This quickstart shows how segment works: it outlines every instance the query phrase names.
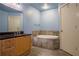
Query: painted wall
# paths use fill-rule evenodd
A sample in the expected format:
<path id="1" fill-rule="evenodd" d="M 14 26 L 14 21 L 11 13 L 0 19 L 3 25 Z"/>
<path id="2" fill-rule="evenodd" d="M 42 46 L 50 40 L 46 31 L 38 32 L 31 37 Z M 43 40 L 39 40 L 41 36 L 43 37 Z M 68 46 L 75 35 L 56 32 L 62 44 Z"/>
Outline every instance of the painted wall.
<path id="1" fill-rule="evenodd" d="M 23 26 L 24 32 L 27 34 L 31 34 L 33 30 L 34 31 L 38 31 L 40 28 L 40 12 L 36 9 L 30 6 L 25 6 L 23 12 L 23 21 L 24 19 Z"/>
<path id="2" fill-rule="evenodd" d="M 8 31 L 7 25 L 7 21 L 8 13 L 4 11 L 0 10 L 0 32 L 4 32 Z"/>
<path id="3" fill-rule="evenodd" d="M 23 28 L 25 33 L 30 34 L 32 33 L 32 31 L 44 30 L 55 31 L 59 31 L 60 29 L 60 19 L 58 18 L 60 18 L 58 13 L 58 9 L 54 9 L 46 11 L 40 12 L 36 9 L 30 6 L 25 8 L 23 13 L 25 14 L 23 15 L 24 21 L 24 25 L 23 23 L 24 27 L 25 28 Z"/>
<path id="4" fill-rule="evenodd" d="M 1 17 L 0 15 L 0 22 L 1 22 L 0 25 L 1 23 L 0 27 L 0 31 L 8 31 L 8 30 L 7 26 L 8 28 L 7 24 L 7 20 L 8 16 L 19 16 L 17 15 L 21 16 L 22 19 L 20 20 L 22 21 L 21 26 L 22 30 L 27 34 L 31 34 L 33 30 L 34 31 L 37 31 L 41 29 L 42 30 L 48 30 L 59 31 L 60 29 L 60 25 L 59 27 L 60 23 L 58 22 L 60 22 L 59 18 L 58 11 L 57 9 L 54 9 L 46 11 L 40 12 L 36 9 L 30 6 L 24 6 L 23 14 L 17 13 L 10 13 L 3 11 L 0 12 Z M 2 18 L 5 20 L 1 20 Z M 3 15 L 4 15 L 4 16 L 3 17 Z M 3 21 L 3 22 L 2 23 L 2 21 Z M 4 24 L 4 22 L 5 22 L 5 23 Z M 3 24 L 3 25 L 2 26 L 2 24 Z M 2 27 L 3 27 L 3 28 L 2 29 Z"/>
<path id="5" fill-rule="evenodd" d="M 40 20 L 41 30 L 56 31 L 59 31 L 60 29 L 60 21 L 58 11 L 58 9 L 51 9 L 53 10 L 49 10 L 41 12 L 41 22 Z"/>

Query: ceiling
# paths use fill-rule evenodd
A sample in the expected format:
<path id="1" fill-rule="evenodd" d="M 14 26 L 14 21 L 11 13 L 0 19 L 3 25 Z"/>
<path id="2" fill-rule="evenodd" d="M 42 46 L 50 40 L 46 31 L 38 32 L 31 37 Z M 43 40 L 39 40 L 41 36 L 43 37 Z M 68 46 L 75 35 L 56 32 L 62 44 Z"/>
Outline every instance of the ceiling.
<path id="1" fill-rule="evenodd" d="M 46 4 L 50 7 L 48 9 L 44 9 L 41 7 L 45 4 L 43 3 L 27 3 L 29 4 L 25 3 L 24 2 L 25 7 L 27 5 L 29 5 L 39 10 L 39 11 L 43 11 L 47 10 L 54 9 L 58 8 L 58 3 L 50 3 Z"/>
<path id="2" fill-rule="evenodd" d="M 51 10 L 49 9 L 54 9 L 58 8 L 58 3 L 48 3 L 46 4 L 50 7 L 48 9 L 44 9 L 42 8 L 44 5 L 44 3 L 22 3 L 24 4 L 20 4 L 26 6 L 31 6 L 35 8 L 40 11 Z M 16 10 L 3 5 L 4 4 L 0 4 L 0 9 L 3 10 L 10 12 L 22 12 L 17 10 Z"/>
<path id="3" fill-rule="evenodd" d="M 4 5 L 0 3 L 0 10 L 6 11 L 9 12 L 14 12 L 17 13 L 15 12 L 21 13 L 23 11 L 19 11 L 9 7 Z"/>

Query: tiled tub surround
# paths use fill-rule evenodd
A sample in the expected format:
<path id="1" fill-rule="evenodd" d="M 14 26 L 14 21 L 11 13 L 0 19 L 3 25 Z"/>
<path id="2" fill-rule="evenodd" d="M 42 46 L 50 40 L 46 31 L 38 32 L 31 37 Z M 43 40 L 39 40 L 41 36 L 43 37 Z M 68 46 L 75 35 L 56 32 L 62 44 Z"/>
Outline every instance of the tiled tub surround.
<path id="1" fill-rule="evenodd" d="M 47 38 L 49 39 L 43 38 L 37 38 L 37 36 L 42 35 L 46 35 L 59 36 L 59 32 L 57 31 L 45 31 L 41 30 L 39 31 L 32 31 L 33 40 L 32 38 L 33 47 L 34 46 L 36 46 L 44 48 L 53 49 L 58 49 L 60 44 L 59 43 L 59 37 L 55 39 L 54 37 L 53 39 Z"/>
<path id="2" fill-rule="evenodd" d="M 32 43 L 33 41 L 33 46 L 42 47 L 42 48 L 53 49 L 59 49 L 59 37 L 58 36 L 48 35 L 38 35 L 34 37 Z"/>
<path id="3" fill-rule="evenodd" d="M 32 31 L 32 36 L 43 35 L 54 35 L 59 36 L 59 31 L 45 31 L 39 30 L 41 31 Z"/>

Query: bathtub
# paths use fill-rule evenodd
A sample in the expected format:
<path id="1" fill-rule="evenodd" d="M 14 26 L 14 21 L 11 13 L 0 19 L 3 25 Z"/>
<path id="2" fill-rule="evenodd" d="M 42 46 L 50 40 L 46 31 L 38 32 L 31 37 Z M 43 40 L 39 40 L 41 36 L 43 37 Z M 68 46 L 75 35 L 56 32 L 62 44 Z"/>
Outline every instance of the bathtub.
<path id="1" fill-rule="evenodd" d="M 37 35 L 37 38 L 44 39 L 58 39 L 59 37 L 60 36 L 48 35 Z"/>
<path id="2" fill-rule="evenodd" d="M 52 49 L 59 49 L 59 36 L 49 35 L 36 35 L 38 36 L 34 37 L 33 41 L 33 45 L 36 46 L 43 48 Z"/>

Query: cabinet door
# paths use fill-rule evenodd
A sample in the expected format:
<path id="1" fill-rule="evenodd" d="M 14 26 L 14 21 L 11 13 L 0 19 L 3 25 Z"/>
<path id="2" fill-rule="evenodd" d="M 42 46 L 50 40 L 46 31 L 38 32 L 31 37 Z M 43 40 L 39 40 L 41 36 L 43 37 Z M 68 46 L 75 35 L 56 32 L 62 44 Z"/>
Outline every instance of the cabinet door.
<path id="1" fill-rule="evenodd" d="M 31 36 L 26 36 L 27 43 L 26 41 L 27 46 L 25 47 L 29 47 L 26 49 L 31 49 L 32 47 L 32 41 Z"/>
<path id="2" fill-rule="evenodd" d="M 21 55 L 28 51 L 30 48 L 31 50 L 31 45 L 32 41 L 31 43 L 31 37 L 27 36 L 23 36 L 21 37 L 17 37 L 16 40 L 16 51 L 17 55 Z"/>
<path id="3" fill-rule="evenodd" d="M 2 54 L 0 55 L 7 56 L 15 56 L 16 55 L 15 48 L 16 47 L 10 47 L 12 48 L 8 48 L 2 49 Z"/>
<path id="4" fill-rule="evenodd" d="M 16 55 L 15 46 L 15 39 L 13 38 L 9 39 L 2 40 L 2 53 L 1 54 L 5 56 L 8 55 L 6 56 L 14 55 L 12 56 Z"/>
<path id="5" fill-rule="evenodd" d="M 26 53 L 28 46 L 26 49 L 27 43 L 27 38 L 26 40 L 24 36 L 22 37 L 17 37 L 16 40 L 16 51 L 17 55 L 22 55 L 25 51 Z M 28 41 L 28 43 L 29 43 L 29 42 Z"/>
<path id="6" fill-rule="evenodd" d="M 22 44 L 23 52 L 27 52 L 26 53 L 30 51 L 32 46 L 31 36 L 23 36 L 22 41 L 23 39 L 22 43 L 23 42 Z"/>
<path id="7" fill-rule="evenodd" d="M 23 52 L 26 52 L 29 48 L 28 44 L 26 44 L 30 42 L 28 41 L 26 36 L 23 36 L 22 39 L 22 44 Z M 28 46 L 28 47 L 27 48 L 27 46 Z"/>
<path id="8" fill-rule="evenodd" d="M 23 54 L 23 49 L 22 46 L 23 48 L 22 44 L 23 46 L 22 40 L 23 42 L 22 37 L 18 37 L 14 39 L 16 39 L 16 54 L 19 55 Z"/>
<path id="9" fill-rule="evenodd" d="M 1 55 L 1 39 L 0 41 L 0 57 Z"/>

